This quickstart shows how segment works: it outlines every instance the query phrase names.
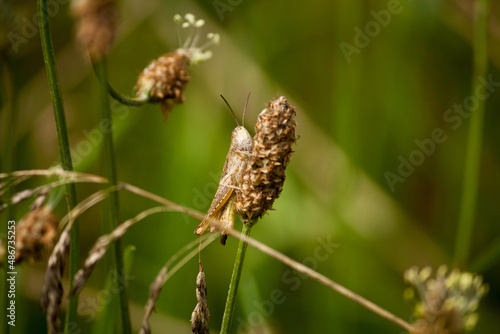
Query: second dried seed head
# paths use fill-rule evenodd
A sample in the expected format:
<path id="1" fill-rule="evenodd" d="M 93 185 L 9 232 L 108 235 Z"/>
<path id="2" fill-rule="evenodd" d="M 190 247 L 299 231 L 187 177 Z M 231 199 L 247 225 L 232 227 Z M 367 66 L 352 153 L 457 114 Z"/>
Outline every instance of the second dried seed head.
<path id="1" fill-rule="evenodd" d="M 153 61 L 145 68 L 139 76 L 136 86 L 137 91 L 136 95 L 138 99 L 161 104 L 161 109 L 165 119 L 167 119 L 174 105 L 183 103 L 185 99 L 184 91 L 187 84 L 191 78 L 188 72 L 188 66 L 196 64 L 211 58 L 211 51 L 207 49 L 211 46 L 219 43 L 219 35 L 211 33 L 207 35 L 208 41 L 201 46 L 197 46 L 200 34 L 200 28 L 206 23 L 202 20 L 195 20 L 194 14 L 186 14 L 183 19 L 178 13 L 173 17 L 178 27 L 178 36 L 180 47 L 177 49 L 164 55 Z M 181 30 L 188 30 L 186 41 L 182 44 Z"/>

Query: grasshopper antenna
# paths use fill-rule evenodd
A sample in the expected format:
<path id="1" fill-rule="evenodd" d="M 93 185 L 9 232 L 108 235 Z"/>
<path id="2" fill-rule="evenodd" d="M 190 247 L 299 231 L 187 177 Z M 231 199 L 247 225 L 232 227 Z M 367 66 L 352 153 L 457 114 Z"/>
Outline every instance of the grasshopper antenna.
<path id="1" fill-rule="evenodd" d="M 229 104 L 226 99 L 225 99 L 223 95 L 220 95 L 221 97 L 225 102 L 229 108 L 238 126 L 240 126 L 236 116 L 234 112 Z"/>
<path id="2" fill-rule="evenodd" d="M 242 125 L 244 128 L 244 123 L 246 111 L 248 105 L 249 99 L 251 93 L 250 91 L 247 97 L 246 102 L 243 113 L 242 120 Z"/>

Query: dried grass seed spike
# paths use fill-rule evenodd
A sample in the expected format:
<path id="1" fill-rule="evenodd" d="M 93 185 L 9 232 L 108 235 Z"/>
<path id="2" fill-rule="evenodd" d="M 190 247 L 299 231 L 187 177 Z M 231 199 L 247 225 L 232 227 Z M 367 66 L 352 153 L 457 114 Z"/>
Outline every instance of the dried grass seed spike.
<path id="1" fill-rule="evenodd" d="M 54 246 L 57 235 L 57 227 L 59 220 L 52 213 L 52 208 L 49 206 L 43 206 L 31 211 L 23 217 L 16 227 L 16 262 L 19 263 L 23 261 L 34 262 L 42 259 L 50 254 Z"/>
<path id="2" fill-rule="evenodd" d="M 78 0 L 71 3 L 71 13 L 76 21 L 76 38 L 79 44 L 88 50 L 90 55 L 93 60 L 98 60 L 107 55 L 114 41 L 118 24 L 119 14 L 115 0 Z"/>
<path id="3" fill-rule="evenodd" d="M 292 146 L 296 142 L 295 130 L 296 124 L 295 117 L 296 113 L 295 108 L 290 105 L 283 95 L 277 99 L 269 102 L 265 109 L 259 114 L 255 129 L 256 134 L 253 139 L 253 149 L 242 178 L 241 189 L 237 196 L 235 206 L 239 214 L 246 219 L 259 218 L 271 208 L 275 200 L 281 193 L 286 176 L 285 170 L 293 153 Z"/>
<path id="4" fill-rule="evenodd" d="M 210 314 L 207 303 L 207 290 L 204 270 L 200 262 L 200 270 L 197 276 L 196 283 L 196 294 L 198 302 L 192 314 L 191 321 L 192 328 L 192 332 L 198 334 L 209 334 L 208 322 L 210 317 Z"/>

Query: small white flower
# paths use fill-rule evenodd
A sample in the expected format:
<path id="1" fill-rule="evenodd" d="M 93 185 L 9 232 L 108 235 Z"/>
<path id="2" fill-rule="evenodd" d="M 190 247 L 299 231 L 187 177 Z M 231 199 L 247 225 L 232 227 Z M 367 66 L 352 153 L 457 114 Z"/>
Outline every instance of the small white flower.
<path id="1" fill-rule="evenodd" d="M 218 45 L 220 41 L 220 35 L 212 33 L 207 34 L 208 41 L 199 47 L 198 43 L 200 36 L 200 28 L 205 25 L 205 20 L 201 19 L 196 20 L 195 16 L 189 13 L 184 16 L 184 23 L 181 16 L 178 14 L 174 15 L 174 20 L 177 24 L 177 36 L 180 47 L 177 51 L 189 58 L 189 64 L 192 65 L 208 60 L 212 57 L 212 52 L 206 50 L 213 45 Z M 181 29 L 189 30 L 186 34 L 187 38 L 183 41 Z"/>
<path id="2" fill-rule="evenodd" d="M 195 16 L 193 14 L 189 13 L 186 13 L 184 17 L 190 24 L 194 24 L 195 22 Z"/>

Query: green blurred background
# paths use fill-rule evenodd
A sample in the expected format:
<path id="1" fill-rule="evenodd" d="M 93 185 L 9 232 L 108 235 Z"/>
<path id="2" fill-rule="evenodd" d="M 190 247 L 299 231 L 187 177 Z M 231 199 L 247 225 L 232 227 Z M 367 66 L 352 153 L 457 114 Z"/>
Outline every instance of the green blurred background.
<path id="1" fill-rule="evenodd" d="M 163 122 L 158 104 L 135 108 L 112 102 L 115 125 L 115 145 L 119 179 L 205 213 L 216 189 L 235 121 L 218 94 L 224 94 L 240 118 L 247 93 L 251 93 L 245 124 L 251 134 L 258 114 L 270 100 L 283 94 L 296 107 L 299 138 L 288 171 L 284 190 L 271 212 L 254 227 L 252 236 L 329 277 L 410 322 L 412 307 L 403 298 L 403 272 L 411 266 L 452 266 L 459 213 L 469 118 L 455 128 L 443 118 L 447 110 L 471 95 L 473 1 L 401 0 L 386 25 L 347 58 L 341 49 L 342 42 L 355 46 L 356 27 L 364 31 L 367 23 L 376 22 L 372 12 L 387 10 L 392 1 L 185 1 L 121 1 L 121 27 L 108 61 L 110 83 L 119 91 L 130 96 L 138 74 L 153 59 L 178 47 L 172 15 L 190 12 L 207 21 L 204 31 L 221 33 L 221 45 L 212 48 L 214 58 L 191 69 L 185 104 L 175 107 L 167 123 Z M 249 247 L 243 272 L 232 332 L 249 330 L 255 333 L 403 333 L 402 329 L 312 280 L 303 278 L 282 264 Z M 2 107 L 10 106 L 8 78 L 13 77 L 17 115 L 16 169 L 49 168 L 59 159 L 53 115 L 38 33 L 25 35 L 36 11 L 35 1 L 2 1 L 2 53 Z M 500 240 L 500 143 L 499 120 L 500 94 L 496 90 L 487 98 L 476 216 L 469 262 L 461 268 L 481 273 L 491 289 L 479 307 L 480 319 L 474 333 L 493 333 L 498 331 L 500 311 L 500 257 L 498 251 Z M 90 65 L 75 45 L 67 1 L 57 1 L 51 23 L 72 148 L 82 156 L 75 170 L 103 175 L 99 145 L 84 145 L 92 141 L 92 131 L 99 121 L 98 83 Z M 196 236 L 192 232 L 199 222 L 177 213 L 162 213 L 150 217 L 130 229 L 122 242 L 137 249 L 128 283 L 133 326 L 137 331 L 152 280 L 171 255 Z M 198 263 L 193 259 L 165 284 L 151 321 L 154 333 L 191 333 L 189 319 L 196 303 L 195 285 Z M 207 279 L 211 331 L 218 332 L 238 241 L 230 237 L 225 248 L 215 242 L 201 253 Z M 45 318 L 38 305 L 45 264 L 19 266 L 17 304 L 18 324 L 11 333 L 45 333 Z M 91 332 L 103 319 L 105 264 L 99 264 L 80 298 L 80 325 L 83 333 Z M 406 159 L 419 148 L 415 142 L 430 138 L 434 129 L 442 128 L 446 137 L 408 177 L 390 187 L 386 172 L 397 174 L 401 156 Z M 491 1 L 488 75 L 500 82 L 500 41 L 499 1 Z M 99 205 L 81 217 L 82 258 L 100 235 L 101 214 Z M 151 201 L 120 192 L 121 220 L 127 219 L 154 205 Z M 28 38 L 14 51 L 5 35 L 12 31 Z M 100 188 L 93 185 L 77 185 L 79 201 Z M 15 208 L 18 219 L 26 213 L 28 203 Z M 43 179 L 26 183 L 26 187 L 40 185 Z M 324 244 L 329 244 L 328 252 L 317 251 Z M 64 216 L 64 204 L 55 213 Z"/>

